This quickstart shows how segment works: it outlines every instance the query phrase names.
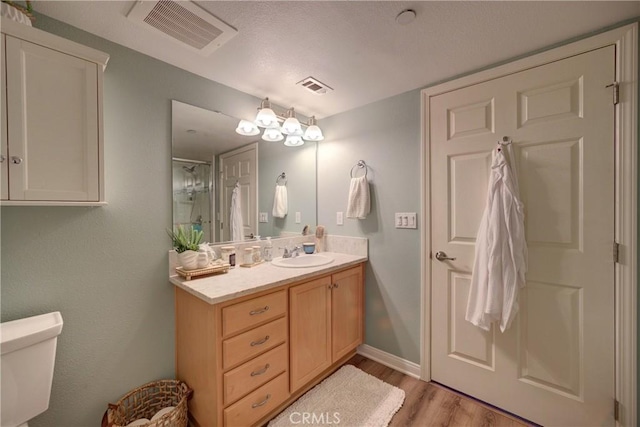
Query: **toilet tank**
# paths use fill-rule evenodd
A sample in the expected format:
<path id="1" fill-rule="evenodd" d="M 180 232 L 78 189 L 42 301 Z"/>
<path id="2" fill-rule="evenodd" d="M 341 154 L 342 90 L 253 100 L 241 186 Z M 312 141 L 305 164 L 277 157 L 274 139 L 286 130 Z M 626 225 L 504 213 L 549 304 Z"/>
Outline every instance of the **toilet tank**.
<path id="1" fill-rule="evenodd" d="M 48 409 L 54 369 L 57 337 L 62 332 L 63 320 L 59 312 L 50 313 L 7 322 L 0 324 L 0 351 L 1 355 L 0 366 L 1 373 L 0 378 L 0 426 L 13 427 L 24 423 Z"/>

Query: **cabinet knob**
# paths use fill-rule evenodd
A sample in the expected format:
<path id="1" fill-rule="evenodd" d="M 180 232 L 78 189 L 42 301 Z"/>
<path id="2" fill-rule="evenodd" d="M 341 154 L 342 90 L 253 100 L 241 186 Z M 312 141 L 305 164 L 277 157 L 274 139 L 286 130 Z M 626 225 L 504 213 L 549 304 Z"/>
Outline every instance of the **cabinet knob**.
<path id="1" fill-rule="evenodd" d="M 0 163 L 3 163 L 6 159 L 5 155 L 0 154 Z"/>
<path id="2" fill-rule="evenodd" d="M 15 156 L 12 156 L 11 159 L 13 164 L 14 164 L 18 165 L 22 163 L 23 159 L 19 157 Z"/>

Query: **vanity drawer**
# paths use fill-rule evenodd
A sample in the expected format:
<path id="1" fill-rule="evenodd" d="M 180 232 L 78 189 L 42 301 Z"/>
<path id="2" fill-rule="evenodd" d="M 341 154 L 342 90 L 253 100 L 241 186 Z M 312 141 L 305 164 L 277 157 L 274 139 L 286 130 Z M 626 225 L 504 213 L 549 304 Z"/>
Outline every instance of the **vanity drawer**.
<path id="1" fill-rule="evenodd" d="M 287 305 L 286 291 L 282 290 L 226 307 L 222 309 L 222 329 L 224 337 L 231 335 L 236 332 L 246 329 L 252 326 L 281 316 L 285 314 Z"/>
<path id="2" fill-rule="evenodd" d="M 274 409 L 288 398 L 288 373 L 285 372 L 248 395 L 224 410 L 224 426 L 249 426 L 256 422 Z"/>
<path id="3" fill-rule="evenodd" d="M 288 364 L 288 347 L 285 343 L 275 348 L 224 374 L 224 390 L 223 394 L 224 400 L 224 404 L 227 405 L 237 400 L 241 397 L 259 387 L 287 370 Z"/>
<path id="4" fill-rule="evenodd" d="M 229 339 L 223 341 L 223 370 L 249 359 L 286 341 L 287 335 L 287 325 L 286 318 L 281 318 L 251 330 Z"/>

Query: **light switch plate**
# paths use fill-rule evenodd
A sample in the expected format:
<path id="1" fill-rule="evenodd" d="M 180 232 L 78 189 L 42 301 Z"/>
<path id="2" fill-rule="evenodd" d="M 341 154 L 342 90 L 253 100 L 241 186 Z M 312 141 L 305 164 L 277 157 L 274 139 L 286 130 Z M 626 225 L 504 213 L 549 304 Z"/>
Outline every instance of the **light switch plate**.
<path id="1" fill-rule="evenodd" d="M 262 223 L 267 223 L 268 221 L 268 213 L 266 212 L 259 212 L 259 222 Z"/>
<path id="2" fill-rule="evenodd" d="M 295 212 L 295 222 L 296 224 L 300 224 L 301 222 L 301 212 Z"/>
<path id="3" fill-rule="evenodd" d="M 415 212 L 411 213 L 403 212 L 405 213 L 395 213 L 395 218 L 394 220 L 395 228 L 412 229 L 417 229 L 417 215 Z"/>
<path id="4" fill-rule="evenodd" d="M 336 224 L 339 225 L 344 225 L 343 212 L 337 212 L 336 217 Z"/>

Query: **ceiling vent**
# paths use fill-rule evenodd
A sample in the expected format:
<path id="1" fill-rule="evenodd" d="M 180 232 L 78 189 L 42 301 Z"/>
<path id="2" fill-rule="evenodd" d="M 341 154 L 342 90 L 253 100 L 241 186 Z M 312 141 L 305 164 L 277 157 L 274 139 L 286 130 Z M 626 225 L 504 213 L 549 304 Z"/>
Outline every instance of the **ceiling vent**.
<path id="1" fill-rule="evenodd" d="M 297 83 L 309 91 L 317 95 L 323 95 L 330 91 L 334 90 L 327 85 L 312 77 L 309 77 Z"/>
<path id="2" fill-rule="evenodd" d="M 127 17 L 134 22 L 145 27 L 158 34 L 171 38 L 191 50 L 207 56 L 232 38 L 237 34 L 237 30 L 217 18 L 191 1 L 183 1 L 162 0 L 158 1 L 137 1 Z"/>

